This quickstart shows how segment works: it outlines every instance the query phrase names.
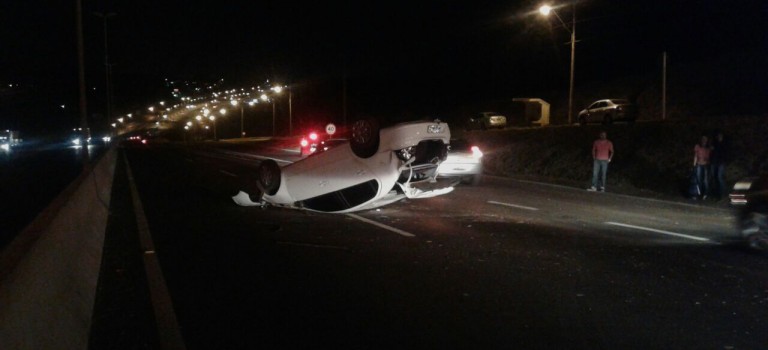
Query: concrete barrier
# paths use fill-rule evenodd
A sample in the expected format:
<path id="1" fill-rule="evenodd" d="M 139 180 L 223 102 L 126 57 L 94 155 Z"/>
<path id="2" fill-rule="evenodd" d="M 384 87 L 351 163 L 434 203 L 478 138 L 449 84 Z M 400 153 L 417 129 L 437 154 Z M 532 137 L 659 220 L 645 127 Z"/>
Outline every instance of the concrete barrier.
<path id="1" fill-rule="evenodd" d="M 0 349 L 87 349 L 93 308 L 101 261 L 104 238 L 109 212 L 109 206 L 117 152 L 113 146 L 95 165 L 92 172 L 85 172 L 57 197 L 0 255 Z"/>

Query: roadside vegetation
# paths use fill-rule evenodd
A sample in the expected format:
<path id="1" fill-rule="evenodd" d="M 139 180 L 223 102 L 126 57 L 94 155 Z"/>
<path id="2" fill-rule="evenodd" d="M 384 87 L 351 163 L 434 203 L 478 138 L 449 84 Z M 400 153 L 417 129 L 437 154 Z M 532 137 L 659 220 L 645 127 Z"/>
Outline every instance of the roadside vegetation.
<path id="1" fill-rule="evenodd" d="M 684 197 L 693 161 L 693 147 L 703 134 L 710 136 L 717 130 L 722 130 L 732 145 L 732 160 L 726 171 L 726 177 L 729 187 L 741 178 L 768 171 L 768 116 L 755 117 L 711 118 L 697 120 L 645 121 L 628 124 L 536 127 L 499 130 L 456 132 L 456 137 L 462 134 L 471 142 L 484 150 L 484 169 L 486 174 L 521 178 L 540 179 L 587 188 L 592 172 L 591 146 L 601 129 L 607 131 L 608 137 L 614 144 L 616 152 L 608 171 L 608 190 L 628 193 L 646 192 L 650 195 Z"/>

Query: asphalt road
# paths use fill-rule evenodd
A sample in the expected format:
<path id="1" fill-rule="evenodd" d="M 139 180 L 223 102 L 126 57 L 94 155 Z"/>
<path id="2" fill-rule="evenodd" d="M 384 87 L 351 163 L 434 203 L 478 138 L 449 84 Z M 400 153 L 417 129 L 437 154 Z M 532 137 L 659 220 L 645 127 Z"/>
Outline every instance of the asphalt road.
<path id="1" fill-rule="evenodd" d="M 187 348 L 506 348 L 761 349 L 768 343 L 768 256 L 751 251 L 734 237 L 732 212 L 724 209 L 597 192 L 486 176 L 478 187 L 461 186 L 449 194 L 431 199 L 408 200 L 354 215 L 323 214 L 276 208 L 238 207 L 228 198 L 239 189 L 253 189 L 252 173 L 262 156 L 292 158 L 293 153 L 265 145 L 230 145 L 220 148 L 161 145 L 125 149 L 183 339 Z M 156 334 L 135 326 L 132 348 L 156 344 Z M 133 310 L 149 309 L 147 292 L 130 291 Z M 138 281 L 145 277 L 129 264 L 120 273 Z M 110 320 L 108 307 L 97 307 L 96 319 Z M 119 247 L 133 249 L 136 239 Z M 117 292 L 112 301 L 119 304 L 123 298 Z M 127 180 L 116 180 L 116 192 Z M 127 200 L 125 192 L 112 200 Z M 132 223 L 120 226 L 130 232 Z"/>

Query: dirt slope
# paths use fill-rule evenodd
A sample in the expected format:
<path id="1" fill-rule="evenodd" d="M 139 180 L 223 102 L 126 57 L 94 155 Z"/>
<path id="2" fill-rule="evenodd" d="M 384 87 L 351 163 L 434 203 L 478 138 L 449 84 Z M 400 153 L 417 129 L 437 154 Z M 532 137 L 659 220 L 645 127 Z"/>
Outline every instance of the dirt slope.
<path id="1" fill-rule="evenodd" d="M 712 135 L 716 129 L 723 130 L 732 143 L 732 160 L 727 169 L 726 175 L 729 186 L 742 177 L 768 171 L 768 116 L 761 117 L 715 118 L 696 121 L 642 122 L 627 124 L 577 126 L 560 126 L 464 132 L 458 130 L 453 134 L 458 137 L 462 136 L 481 147 L 485 152 L 484 167 L 487 174 L 528 178 L 545 178 L 552 181 L 587 187 L 591 176 L 591 145 L 600 130 L 605 130 L 614 144 L 616 154 L 610 166 L 608 176 L 608 188 L 626 191 L 647 191 L 672 196 L 682 196 L 692 167 L 693 147 L 702 134 Z"/>

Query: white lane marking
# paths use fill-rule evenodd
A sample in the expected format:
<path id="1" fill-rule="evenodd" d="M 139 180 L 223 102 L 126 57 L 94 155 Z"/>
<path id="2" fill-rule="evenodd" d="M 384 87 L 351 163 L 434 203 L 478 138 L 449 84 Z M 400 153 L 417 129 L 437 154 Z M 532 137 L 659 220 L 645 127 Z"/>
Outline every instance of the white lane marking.
<path id="1" fill-rule="evenodd" d="M 293 246 L 306 247 L 317 248 L 330 249 L 345 250 L 349 250 L 347 249 L 349 248 L 340 246 L 324 245 L 316 244 L 302 243 L 296 242 L 280 241 L 275 242 L 279 245 L 286 245 Z"/>
<path id="2" fill-rule="evenodd" d="M 291 149 L 283 148 L 278 149 L 285 152 L 296 153 L 301 153 L 301 150 Z"/>
<path id="3" fill-rule="evenodd" d="M 233 177 L 238 177 L 237 175 L 223 170 L 219 170 L 220 173 Z"/>
<path id="4" fill-rule="evenodd" d="M 510 207 L 521 209 L 534 211 L 538 211 L 539 209 L 538 208 L 525 206 L 507 203 L 494 201 L 487 201 L 487 203 L 492 204 Z"/>
<path id="5" fill-rule="evenodd" d="M 164 349 L 186 349 L 174 309 L 172 300 L 156 254 L 152 236 L 141 200 L 128 159 L 124 157 L 131 196 L 140 243 L 145 253 L 143 259 L 150 297 L 155 317 L 155 323 L 159 336 L 160 347 Z"/>
<path id="6" fill-rule="evenodd" d="M 668 235 L 676 237 L 689 239 L 699 241 L 707 242 L 716 244 L 720 244 L 716 242 L 712 242 L 710 239 L 701 237 L 683 234 L 662 230 L 633 225 L 614 222 L 605 222 L 606 225 L 618 226 L 620 227 L 629 228 L 646 231 Z"/>
<path id="7" fill-rule="evenodd" d="M 386 225 L 357 215 L 349 213 L 347 216 L 354 218 L 363 222 L 368 223 L 381 228 L 391 231 L 406 237 L 415 237 L 415 235 L 405 231 Z"/>

